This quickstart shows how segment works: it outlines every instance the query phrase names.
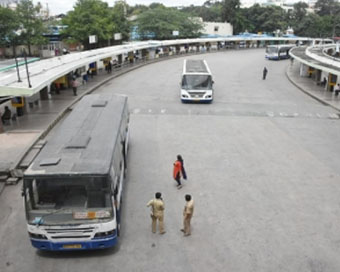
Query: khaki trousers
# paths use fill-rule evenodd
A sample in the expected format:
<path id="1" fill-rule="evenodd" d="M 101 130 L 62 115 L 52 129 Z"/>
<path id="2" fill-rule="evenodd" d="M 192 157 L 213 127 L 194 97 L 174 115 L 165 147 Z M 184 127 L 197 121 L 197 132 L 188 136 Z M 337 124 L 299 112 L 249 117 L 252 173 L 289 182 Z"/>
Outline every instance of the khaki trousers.
<path id="1" fill-rule="evenodd" d="M 184 216 L 183 222 L 184 228 L 184 234 L 186 234 L 190 235 L 191 233 L 191 229 L 190 225 L 192 216 Z"/>
<path id="2" fill-rule="evenodd" d="M 159 223 L 159 233 L 163 233 L 164 231 L 164 216 L 162 215 L 154 216 L 156 215 L 151 215 L 152 221 L 152 232 L 155 233 L 156 233 L 157 219 Z"/>

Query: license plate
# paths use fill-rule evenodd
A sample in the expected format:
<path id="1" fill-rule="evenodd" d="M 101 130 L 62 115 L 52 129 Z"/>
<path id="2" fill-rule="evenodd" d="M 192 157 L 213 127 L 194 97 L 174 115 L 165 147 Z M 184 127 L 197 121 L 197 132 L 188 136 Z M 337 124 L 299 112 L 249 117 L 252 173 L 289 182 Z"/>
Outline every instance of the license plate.
<path id="1" fill-rule="evenodd" d="M 70 245 L 63 245 L 63 248 L 68 249 L 77 249 L 82 248 L 82 245 L 80 244 L 74 244 Z"/>

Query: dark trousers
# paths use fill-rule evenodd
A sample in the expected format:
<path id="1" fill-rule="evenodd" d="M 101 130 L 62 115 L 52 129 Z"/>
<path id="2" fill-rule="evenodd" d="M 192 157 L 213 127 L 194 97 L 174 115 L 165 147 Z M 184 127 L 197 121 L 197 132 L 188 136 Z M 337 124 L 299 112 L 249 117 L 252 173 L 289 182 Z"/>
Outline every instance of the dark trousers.
<path id="1" fill-rule="evenodd" d="M 73 87 L 73 93 L 75 97 L 77 94 L 77 87 Z"/>
<path id="2" fill-rule="evenodd" d="M 176 176 L 175 180 L 177 181 L 179 187 L 181 184 L 180 174 L 179 172 Z"/>

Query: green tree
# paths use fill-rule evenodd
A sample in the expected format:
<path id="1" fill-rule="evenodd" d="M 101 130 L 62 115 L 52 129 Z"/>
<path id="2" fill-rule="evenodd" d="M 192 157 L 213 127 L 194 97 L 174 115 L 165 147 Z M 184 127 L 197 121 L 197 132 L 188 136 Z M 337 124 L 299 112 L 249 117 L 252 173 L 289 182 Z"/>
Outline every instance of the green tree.
<path id="1" fill-rule="evenodd" d="M 266 7 L 262 7 L 258 4 L 256 4 L 251 7 L 245 10 L 244 15 L 246 19 L 247 26 L 249 31 L 254 32 L 267 32 L 272 33 L 278 29 L 282 30 L 286 29 L 288 25 L 287 22 L 287 14 L 281 7 L 273 6 Z"/>
<path id="2" fill-rule="evenodd" d="M 303 2 L 298 2 L 293 5 L 294 9 L 292 13 L 292 18 L 294 21 L 294 23 L 298 24 L 302 20 L 304 19 L 307 13 L 307 9 L 308 7 L 307 3 Z"/>
<path id="3" fill-rule="evenodd" d="M 325 30 L 328 34 L 330 30 L 330 32 L 329 37 L 332 37 L 336 35 L 337 26 L 339 25 L 340 21 L 340 4 L 338 1 L 334 0 L 318 0 L 315 5 L 316 11 L 317 9 L 317 14 L 322 17 L 321 24 L 323 24 L 319 27 L 325 27 Z M 329 31 L 328 27 L 331 27 Z M 330 22 L 330 26 L 329 25 Z"/>
<path id="4" fill-rule="evenodd" d="M 222 19 L 224 22 L 228 22 L 232 24 L 234 24 L 236 20 L 236 14 L 239 12 L 240 8 L 240 0 L 223 0 L 222 3 Z"/>
<path id="5" fill-rule="evenodd" d="M 321 16 L 328 15 L 329 15 L 333 14 L 334 10 L 338 4 L 339 3 L 334 0 L 318 0 L 315 4 L 316 13 Z"/>
<path id="6" fill-rule="evenodd" d="M 222 22 L 222 4 L 219 2 L 213 3 L 208 4 L 207 1 L 204 5 L 200 6 L 193 6 L 193 5 L 186 7 L 185 7 L 180 11 L 191 14 L 193 16 L 200 17 L 206 22 Z"/>
<path id="7" fill-rule="evenodd" d="M 129 38 L 130 28 L 130 24 L 128 20 L 127 19 L 126 14 L 128 9 L 128 5 L 125 2 L 121 1 L 122 2 L 117 1 L 114 6 L 111 13 L 112 27 L 112 33 L 121 33 L 122 35 L 123 40 L 128 40 Z"/>
<path id="8" fill-rule="evenodd" d="M 167 8 L 159 7 L 157 8 L 148 10 L 139 15 L 136 21 L 137 30 L 142 39 L 147 39 L 150 34 L 154 36 L 155 39 L 163 40 L 164 39 L 183 38 L 187 38 L 198 37 L 202 28 L 202 24 L 193 18 L 190 18 L 188 14 L 182 12 L 172 8 Z M 172 35 L 173 31 L 179 31 L 179 36 L 175 37 Z"/>
<path id="9" fill-rule="evenodd" d="M 20 24 L 17 16 L 15 12 L 8 8 L 7 8 L 0 6 L 0 46 L 3 47 L 10 45 L 12 45 L 16 42 L 17 36 L 16 32 L 19 28 Z"/>
<path id="10" fill-rule="evenodd" d="M 34 6 L 32 0 L 22 0 L 18 5 L 16 11 L 19 22 L 21 26 L 21 32 L 20 36 L 23 43 L 27 45 L 28 49 L 28 53 L 31 57 L 31 45 L 40 45 L 46 43 L 47 40 L 43 37 L 43 34 L 46 30 L 43 23 L 42 19 L 40 19 L 38 15 L 40 11 L 41 5 Z"/>
<path id="11" fill-rule="evenodd" d="M 148 7 L 144 5 L 136 5 L 134 6 L 128 6 L 127 14 L 128 16 L 133 15 L 137 15 L 143 13 L 143 12 L 148 10 Z"/>
<path id="12" fill-rule="evenodd" d="M 86 49 L 88 49 L 92 46 L 89 43 L 89 36 L 96 35 L 98 40 L 97 44 L 94 46 L 103 46 L 110 42 L 112 38 L 115 27 L 114 23 L 111 17 L 111 11 L 107 3 L 100 0 L 78 0 L 75 5 L 73 10 L 67 13 L 67 14 L 63 19 L 63 24 L 68 26 L 62 32 L 63 37 L 65 37 L 65 41 L 71 43 L 78 42 L 83 44 Z"/>

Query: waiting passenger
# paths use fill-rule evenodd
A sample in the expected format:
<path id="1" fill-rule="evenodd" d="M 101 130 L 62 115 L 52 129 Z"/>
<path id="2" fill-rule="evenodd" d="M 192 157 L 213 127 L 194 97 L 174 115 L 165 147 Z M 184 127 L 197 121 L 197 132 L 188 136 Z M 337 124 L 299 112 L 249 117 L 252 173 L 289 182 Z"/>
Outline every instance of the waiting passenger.
<path id="1" fill-rule="evenodd" d="M 338 84 L 337 85 L 337 89 L 335 89 L 335 96 L 339 96 L 338 95 L 340 91 L 340 83 Z"/>
<path id="2" fill-rule="evenodd" d="M 2 123 L 4 124 L 11 119 L 11 111 L 8 106 L 5 106 L 5 110 L 2 116 L 1 115 Z"/>

